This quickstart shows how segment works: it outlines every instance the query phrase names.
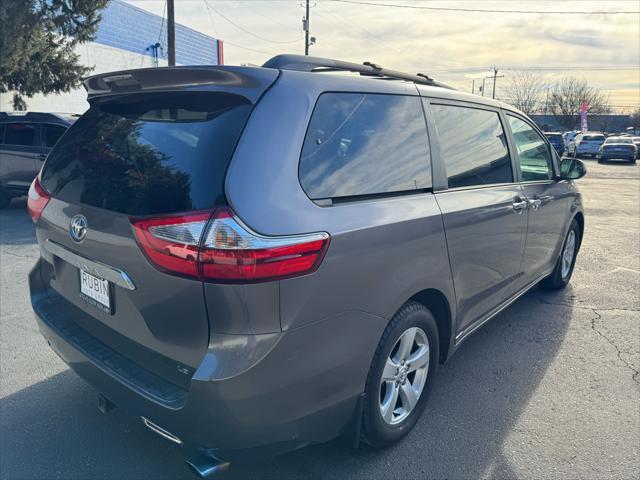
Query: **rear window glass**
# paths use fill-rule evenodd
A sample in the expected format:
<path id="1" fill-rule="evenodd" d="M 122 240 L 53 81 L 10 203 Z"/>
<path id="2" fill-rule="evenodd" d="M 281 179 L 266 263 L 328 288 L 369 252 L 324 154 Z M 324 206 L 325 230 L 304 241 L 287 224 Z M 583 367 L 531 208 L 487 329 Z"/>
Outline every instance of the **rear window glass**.
<path id="1" fill-rule="evenodd" d="M 222 202 L 224 176 L 238 138 L 250 111 L 250 102 L 240 96 L 218 93 L 143 94 L 95 104 L 63 136 L 49 155 L 42 172 L 42 184 L 53 196 L 72 203 L 81 203 L 132 215 L 147 215 L 209 208 Z"/>
<path id="2" fill-rule="evenodd" d="M 513 181 L 513 176 L 511 162 L 505 138 L 505 133 L 497 112 L 489 111 L 475 108 L 444 105 L 431 105 L 439 137 L 443 157 L 447 172 L 449 188 L 456 188 L 491 184 L 508 183 Z"/>
<path id="3" fill-rule="evenodd" d="M 606 140 L 605 139 L 604 135 L 584 135 L 582 139 L 584 141 L 598 141 L 603 142 Z"/>
<path id="4" fill-rule="evenodd" d="M 606 139 L 605 143 L 629 143 L 629 144 L 633 143 L 632 139 L 631 138 L 617 137 L 610 137 Z"/>
<path id="5" fill-rule="evenodd" d="M 307 195 L 313 200 L 412 191 L 431 187 L 430 156 L 426 125 L 419 97 L 377 94 L 326 93 L 319 97 L 310 122 L 302 150 L 299 171 L 300 182 Z"/>
<path id="6" fill-rule="evenodd" d="M 549 140 L 556 141 L 561 141 L 562 139 L 562 135 L 560 134 L 550 134 L 546 133 L 545 135 Z"/>
<path id="7" fill-rule="evenodd" d="M 35 139 L 36 125 L 27 123 L 6 123 L 5 128 L 4 143 L 8 145 L 27 146 L 34 146 Z"/>

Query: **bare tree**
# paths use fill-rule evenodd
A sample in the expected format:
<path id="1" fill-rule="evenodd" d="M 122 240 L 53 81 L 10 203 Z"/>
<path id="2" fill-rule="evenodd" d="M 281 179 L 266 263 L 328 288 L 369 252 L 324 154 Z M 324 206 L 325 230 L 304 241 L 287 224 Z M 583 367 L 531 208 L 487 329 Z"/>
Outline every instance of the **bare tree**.
<path id="1" fill-rule="evenodd" d="M 629 122 L 630 120 L 630 126 L 634 128 L 634 130 L 640 130 L 640 107 L 637 107 L 630 115 Z"/>
<path id="2" fill-rule="evenodd" d="M 545 77 L 539 74 L 525 71 L 517 71 L 507 77 L 507 82 L 504 88 L 506 101 L 527 115 L 533 114 L 541 111 L 545 100 L 544 96 L 546 87 Z"/>
<path id="3" fill-rule="evenodd" d="M 549 96 L 549 108 L 556 121 L 565 128 L 569 130 L 574 128 L 578 122 L 581 109 L 581 105 L 584 100 L 588 104 L 588 112 L 592 114 L 610 113 L 609 98 L 597 89 L 589 85 L 586 80 L 580 79 L 573 77 L 564 77 L 559 82 L 555 83 Z"/>

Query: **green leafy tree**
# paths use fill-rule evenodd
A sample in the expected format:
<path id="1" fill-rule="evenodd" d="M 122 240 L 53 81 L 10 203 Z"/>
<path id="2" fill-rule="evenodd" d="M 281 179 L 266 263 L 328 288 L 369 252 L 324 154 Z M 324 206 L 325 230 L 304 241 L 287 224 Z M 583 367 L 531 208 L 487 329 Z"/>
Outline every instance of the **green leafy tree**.
<path id="1" fill-rule="evenodd" d="M 100 13 L 110 0 L 0 0 L 0 93 L 14 91 L 13 103 L 14 109 L 24 109 L 26 105 L 23 97 L 31 97 L 37 93 L 54 93 L 67 92 L 78 85 L 82 77 L 89 73 L 93 68 L 79 64 L 79 56 L 75 52 L 76 45 L 93 40 L 100 18 Z"/>

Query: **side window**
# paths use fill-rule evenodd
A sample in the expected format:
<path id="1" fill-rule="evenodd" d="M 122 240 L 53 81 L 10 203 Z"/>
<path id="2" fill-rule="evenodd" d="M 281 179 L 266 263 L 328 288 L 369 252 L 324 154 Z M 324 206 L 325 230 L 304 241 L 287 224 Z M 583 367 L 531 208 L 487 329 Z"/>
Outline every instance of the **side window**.
<path id="1" fill-rule="evenodd" d="M 319 96 L 304 140 L 299 167 L 299 176 L 302 187 L 312 200 L 411 191 L 431 187 L 430 153 L 426 125 L 419 97 L 378 94 L 326 93 Z"/>
<path id="2" fill-rule="evenodd" d="M 507 115 L 509 123 L 516 145 L 523 181 L 530 181 L 547 180 L 553 178 L 553 160 L 548 145 L 533 127 L 524 121 L 511 115 Z"/>
<path id="3" fill-rule="evenodd" d="M 62 134 L 66 131 L 65 127 L 58 125 L 48 124 L 43 125 L 44 131 L 43 137 L 45 146 L 50 148 L 54 146 Z"/>
<path id="4" fill-rule="evenodd" d="M 513 181 L 512 168 L 504 131 L 497 112 L 468 107 L 444 105 L 432 105 L 431 108 L 434 116 L 442 153 L 447 172 L 449 188 L 453 188 L 492 184 L 509 183 Z"/>
<path id="5" fill-rule="evenodd" d="M 35 141 L 35 137 L 36 125 L 27 123 L 7 123 L 5 126 L 5 134 L 4 143 L 8 145 L 27 146 L 33 146 Z"/>

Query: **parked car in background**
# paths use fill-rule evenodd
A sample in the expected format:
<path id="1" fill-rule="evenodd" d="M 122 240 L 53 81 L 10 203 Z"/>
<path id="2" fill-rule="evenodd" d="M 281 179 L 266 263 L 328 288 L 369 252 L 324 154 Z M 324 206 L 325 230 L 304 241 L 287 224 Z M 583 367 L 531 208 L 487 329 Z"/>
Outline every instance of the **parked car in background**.
<path id="1" fill-rule="evenodd" d="M 556 150 L 561 157 L 565 150 L 565 145 L 562 133 L 558 132 L 544 132 L 544 134 L 547 138 L 551 144 Z"/>
<path id="2" fill-rule="evenodd" d="M 565 151 L 566 151 L 569 145 L 569 144 L 575 137 L 579 132 L 580 131 L 567 131 L 562 134 L 565 146 Z"/>
<path id="3" fill-rule="evenodd" d="M 102 405 L 118 404 L 156 433 L 186 448 L 191 468 L 203 478 L 254 448 L 279 453 L 344 435 L 380 448 L 400 440 L 411 430 L 426 407 L 436 371 L 467 338 L 535 285 L 558 290 L 569 284 L 584 232 L 583 200 L 574 181 L 587 173 L 581 160 L 560 157 L 537 126 L 521 112 L 504 103 L 448 88 L 424 76 L 388 71 L 379 67 L 297 55 L 272 57 L 262 68 L 225 66 L 140 69 L 94 76 L 85 81 L 91 106 L 53 149 L 28 196 L 41 254 L 29 277 L 31 300 L 41 332 L 55 352 L 101 393 Z"/>
<path id="4" fill-rule="evenodd" d="M 636 136 L 632 137 L 632 140 L 637 149 L 637 153 L 636 158 L 640 158 L 640 136 Z"/>
<path id="5" fill-rule="evenodd" d="M 12 198 L 27 194 L 31 183 L 41 168 L 48 153 L 76 118 L 70 115 L 34 112 L 0 112 L 0 208 L 4 208 L 10 204 Z"/>
<path id="6" fill-rule="evenodd" d="M 599 152 L 601 145 L 605 142 L 606 138 L 604 134 L 597 132 L 588 132 L 586 133 L 580 133 L 576 135 L 574 139 L 570 142 L 567 150 L 569 155 L 577 158 L 583 156 L 588 156 L 595 157 Z"/>
<path id="7" fill-rule="evenodd" d="M 598 163 L 613 160 L 624 160 L 632 163 L 636 162 L 639 147 L 634 144 L 632 137 L 626 136 L 620 136 L 618 137 L 608 137 L 599 149 L 598 158 Z"/>

